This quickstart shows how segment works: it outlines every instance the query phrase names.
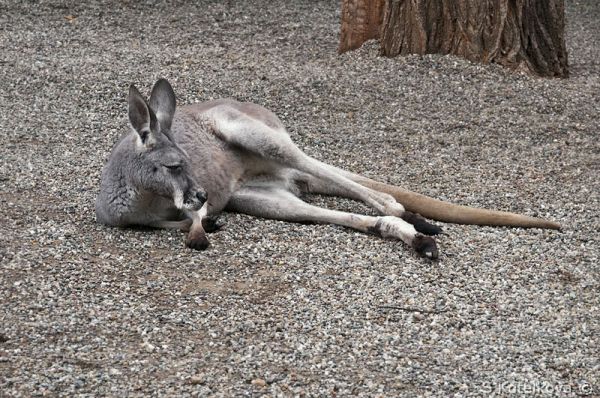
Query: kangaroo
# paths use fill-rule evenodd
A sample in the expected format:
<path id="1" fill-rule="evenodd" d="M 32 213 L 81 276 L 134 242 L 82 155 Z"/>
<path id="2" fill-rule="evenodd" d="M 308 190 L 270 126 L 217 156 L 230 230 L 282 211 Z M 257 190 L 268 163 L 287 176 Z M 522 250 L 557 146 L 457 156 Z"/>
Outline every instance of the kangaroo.
<path id="1" fill-rule="evenodd" d="M 425 258 L 436 259 L 439 255 L 433 235 L 441 233 L 441 228 L 428 222 L 425 218 L 453 223 L 499 226 L 533 227 L 559 229 L 559 223 L 512 213 L 467 207 L 444 202 L 355 174 L 319 161 L 305 154 L 293 143 L 281 121 L 274 113 L 259 105 L 223 99 L 177 107 L 175 93 L 167 80 L 161 78 L 153 86 L 149 100 L 145 100 L 134 85 L 130 85 L 128 97 L 128 115 L 131 131 L 115 145 L 102 173 L 100 191 L 96 201 L 96 221 L 110 226 L 123 227 L 138 225 L 159 228 L 174 228 L 188 231 L 186 244 L 190 249 L 205 250 L 209 244 L 206 234 L 222 227 L 217 217 L 223 211 L 239 212 L 258 217 L 295 222 L 336 224 L 404 242 Z M 356 214 L 327 209 L 308 204 L 299 197 L 303 192 L 338 196 L 364 202 L 375 210 L 380 216 Z"/>

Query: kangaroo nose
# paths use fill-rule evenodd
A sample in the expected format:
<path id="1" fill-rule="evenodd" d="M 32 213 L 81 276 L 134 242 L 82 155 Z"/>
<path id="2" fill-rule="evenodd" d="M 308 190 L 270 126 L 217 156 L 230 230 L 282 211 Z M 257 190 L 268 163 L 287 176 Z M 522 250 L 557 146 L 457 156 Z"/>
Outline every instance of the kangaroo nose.
<path id="1" fill-rule="evenodd" d="M 205 192 L 199 191 L 196 194 L 197 199 L 201 202 L 204 203 L 206 202 L 207 198 L 207 194 Z"/>

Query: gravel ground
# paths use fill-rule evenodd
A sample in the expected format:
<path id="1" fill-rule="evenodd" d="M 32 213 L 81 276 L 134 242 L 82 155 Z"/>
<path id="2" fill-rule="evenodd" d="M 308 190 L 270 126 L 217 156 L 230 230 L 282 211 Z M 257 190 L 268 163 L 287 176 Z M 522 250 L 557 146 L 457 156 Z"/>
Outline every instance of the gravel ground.
<path id="1" fill-rule="evenodd" d="M 567 35 L 572 77 L 565 80 L 546 80 L 513 74 L 497 66 L 483 66 L 446 56 L 378 58 L 376 43 L 342 56 L 337 55 L 339 1 L 149 2 L 27 2 L 0 0 L 0 262 L 0 396 L 290 396 L 467 396 L 526 394 L 571 396 L 600 394 L 599 203 L 600 4 L 595 0 L 567 1 Z M 421 260 L 403 245 L 334 226 L 297 225 L 226 213 L 226 229 L 211 236 L 212 247 L 204 253 L 187 250 L 181 232 L 137 229 L 111 229 L 95 224 L 93 207 L 102 167 L 113 143 L 126 129 L 126 91 L 132 81 L 146 93 L 158 77 L 168 77 L 182 103 L 229 96 L 260 103 L 274 110 L 289 127 L 291 136 L 306 152 L 328 162 L 446 200 L 546 217 L 564 223 L 563 232 L 448 225 L 439 241 L 442 254 L 438 263 Z M 312 202 L 359 212 L 370 210 L 352 201 L 314 197 Z"/>

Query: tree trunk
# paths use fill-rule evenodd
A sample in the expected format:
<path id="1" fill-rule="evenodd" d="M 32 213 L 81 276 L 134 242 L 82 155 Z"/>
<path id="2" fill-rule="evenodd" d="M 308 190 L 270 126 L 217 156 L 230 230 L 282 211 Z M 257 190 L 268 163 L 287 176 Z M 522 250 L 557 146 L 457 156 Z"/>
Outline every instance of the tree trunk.
<path id="1" fill-rule="evenodd" d="M 384 8 L 385 0 L 342 0 L 342 16 L 340 40 L 338 51 L 340 53 L 358 48 L 367 40 L 379 38 Z"/>
<path id="2" fill-rule="evenodd" d="M 487 63 L 494 62 L 513 69 L 525 71 L 539 76 L 556 77 L 568 77 L 567 53 L 564 38 L 564 0 L 385 0 L 381 24 L 376 27 L 376 18 L 357 18 L 356 15 L 363 15 L 365 10 L 372 13 L 376 11 L 381 0 L 344 0 L 342 4 L 342 31 L 352 31 L 360 20 L 360 31 L 380 32 L 382 56 L 435 53 L 459 55 L 472 61 Z M 351 49 L 341 41 L 340 52 Z M 352 49 L 363 44 L 354 39 Z"/>

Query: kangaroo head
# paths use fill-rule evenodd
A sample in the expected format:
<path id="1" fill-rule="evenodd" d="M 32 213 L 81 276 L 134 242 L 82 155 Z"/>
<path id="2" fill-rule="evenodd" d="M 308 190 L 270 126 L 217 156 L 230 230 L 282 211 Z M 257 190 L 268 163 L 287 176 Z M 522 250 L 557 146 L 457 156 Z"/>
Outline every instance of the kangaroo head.
<path id="1" fill-rule="evenodd" d="M 199 210 L 206 200 L 206 193 L 197 183 L 191 168 L 188 155 L 172 139 L 170 129 L 175 112 L 176 102 L 175 95 L 171 86 L 165 79 L 159 79 L 153 87 L 149 101 L 147 103 L 135 86 L 130 85 L 128 100 L 128 111 L 129 121 L 133 129 L 137 134 L 136 139 L 134 163 L 136 170 L 130 170 L 137 186 L 147 192 L 173 200 L 175 207 L 180 210 Z"/>

